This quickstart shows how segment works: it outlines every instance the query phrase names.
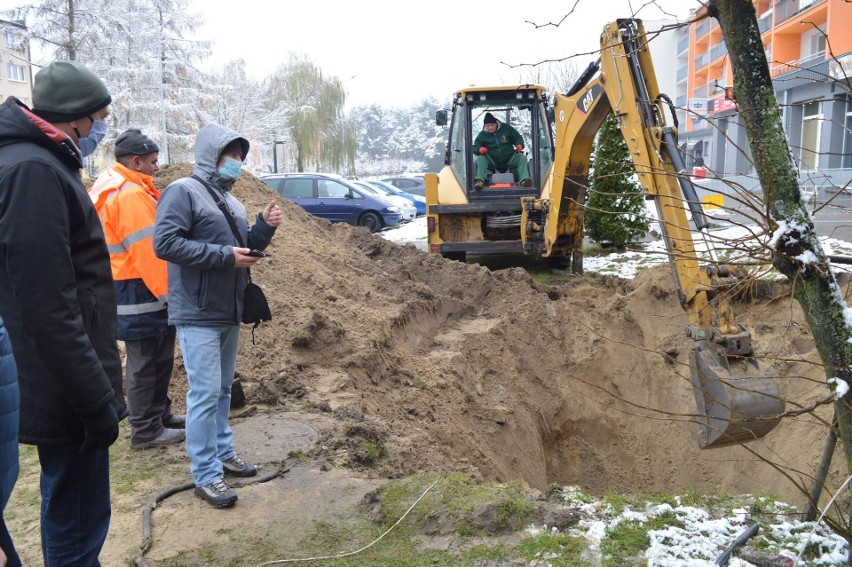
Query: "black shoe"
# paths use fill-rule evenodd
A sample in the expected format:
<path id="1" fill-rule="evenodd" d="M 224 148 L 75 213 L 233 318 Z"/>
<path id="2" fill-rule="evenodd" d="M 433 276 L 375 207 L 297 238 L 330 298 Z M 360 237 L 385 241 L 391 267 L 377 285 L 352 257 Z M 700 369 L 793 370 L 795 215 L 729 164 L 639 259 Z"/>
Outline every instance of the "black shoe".
<path id="1" fill-rule="evenodd" d="M 247 463 L 237 455 L 235 455 L 230 459 L 222 461 L 224 473 L 239 477 L 250 477 L 257 474 L 257 469 L 256 465 Z"/>
<path id="2" fill-rule="evenodd" d="M 521 181 L 521 186 L 526 187 L 531 187 L 532 183 L 531 178 L 527 178 Z"/>
<path id="3" fill-rule="evenodd" d="M 235 504 L 238 498 L 236 493 L 220 478 L 212 483 L 202 486 L 197 486 L 194 490 L 194 494 L 206 501 L 215 508 L 220 508 L 229 507 Z"/>
<path id="4" fill-rule="evenodd" d="M 161 447 L 180 442 L 185 439 L 185 430 L 181 429 L 164 429 L 162 433 L 157 437 L 148 441 L 136 441 L 131 438 L 131 449 L 135 450 L 139 450 L 156 447 Z"/>
<path id="5" fill-rule="evenodd" d="M 180 429 L 185 428 L 185 415 L 181 414 L 170 414 L 168 417 L 162 420 L 163 427 L 174 429 Z"/>
<path id="6" fill-rule="evenodd" d="M 474 185 L 474 190 L 478 191 L 482 190 L 483 186 L 483 182 L 484 181 L 476 179 Z"/>

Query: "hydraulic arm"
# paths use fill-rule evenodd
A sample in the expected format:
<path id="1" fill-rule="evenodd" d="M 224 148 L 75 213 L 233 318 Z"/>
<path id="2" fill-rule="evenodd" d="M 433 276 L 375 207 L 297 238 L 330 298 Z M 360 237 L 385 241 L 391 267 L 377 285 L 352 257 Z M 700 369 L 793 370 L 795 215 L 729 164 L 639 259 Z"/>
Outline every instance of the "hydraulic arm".
<path id="1" fill-rule="evenodd" d="M 778 424 L 785 405 L 773 380 L 762 375 L 752 350 L 750 333 L 736 322 L 727 294 L 741 281 L 732 267 L 719 263 L 707 234 L 708 223 L 694 186 L 684 171 L 684 164 L 678 149 L 676 127 L 666 125 L 664 111 L 669 98 L 659 92 L 642 22 L 630 19 L 609 23 L 601 34 L 600 59 L 591 65 L 565 95 L 556 94 L 554 160 L 549 194 L 522 197 L 521 236 L 525 252 L 550 257 L 571 255 L 574 272 L 582 272 L 583 210 L 593 140 L 610 111 L 615 114 L 646 197 L 655 201 L 678 296 L 688 318 L 687 333 L 696 343 L 690 355 L 692 380 L 702 432 L 698 443 L 705 448 L 745 441 L 764 435 Z M 709 257 L 707 266 L 700 266 L 693 238 L 704 238 Z"/>

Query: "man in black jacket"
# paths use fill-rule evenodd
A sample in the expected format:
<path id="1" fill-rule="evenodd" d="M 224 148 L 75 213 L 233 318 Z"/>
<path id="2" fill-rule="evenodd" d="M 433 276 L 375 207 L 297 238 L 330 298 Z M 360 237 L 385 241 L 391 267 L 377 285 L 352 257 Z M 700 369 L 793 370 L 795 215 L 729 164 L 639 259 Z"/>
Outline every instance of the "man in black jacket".
<path id="1" fill-rule="evenodd" d="M 109 447 L 118 436 L 118 423 L 127 413 L 121 386 L 121 364 L 116 342 L 116 303 L 107 248 L 98 216 L 79 176 L 82 162 L 78 139 L 87 136 L 94 121 L 106 119 L 111 98 L 104 84 L 86 67 L 74 61 L 55 61 L 36 74 L 33 89 L 33 111 L 12 97 L 0 106 L 0 312 L 9 332 L 20 381 L 20 442 L 37 446 L 41 468 L 42 517 L 41 527 L 44 564 L 48 567 L 62 565 L 99 566 L 98 556 L 107 535 L 110 520 Z"/>

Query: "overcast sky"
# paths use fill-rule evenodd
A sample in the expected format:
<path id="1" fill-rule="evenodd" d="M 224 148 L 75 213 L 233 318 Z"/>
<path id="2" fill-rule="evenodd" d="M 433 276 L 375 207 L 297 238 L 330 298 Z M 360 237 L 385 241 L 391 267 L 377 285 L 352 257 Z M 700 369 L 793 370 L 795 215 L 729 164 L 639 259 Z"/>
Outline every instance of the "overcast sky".
<path id="1" fill-rule="evenodd" d="M 601 30 L 607 21 L 636 14 L 646 20 L 689 15 L 689 9 L 698 5 L 696 0 L 439 0 L 404 2 L 385 0 L 302 0 L 294 1 L 250 0 L 192 0 L 191 9 L 204 20 L 197 37 L 214 41 L 214 55 L 205 67 L 224 65 L 229 59 L 244 58 L 250 76 L 259 79 L 271 74 L 293 52 L 305 55 L 328 75 L 340 77 L 347 92 L 347 107 L 373 103 L 388 107 L 407 107 L 430 95 L 446 101 L 454 90 L 473 84 L 484 85 L 515 81 L 520 71 L 509 67 L 595 51 Z M 0 0 L 0 10 L 24 3 L 19 0 Z M 584 67 L 591 59 L 591 55 L 580 55 L 578 65 Z M 577 4 L 575 10 L 558 27 L 546 24 L 560 22 Z"/>
<path id="2" fill-rule="evenodd" d="M 375 103 L 385 106 L 407 107 L 429 96 L 448 100 L 454 90 L 473 84 L 486 85 L 516 80 L 518 72 L 509 66 L 537 62 L 547 59 L 560 59 L 573 54 L 594 51 L 598 45 L 600 32 L 608 20 L 625 17 L 636 12 L 645 19 L 665 18 L 659 7 L 684 18 L 697 3 L 689 0 L 578 0 L 576 11 L 557 27 L 545 24 L 560 22 L 577 0 L 439 0 L 404 2 L 365 0 L 303 0 L 296 2 L 194 0 L 193 9 L 202 13 L 206 22 L 199 35 L 215 40 L 214 56 L 223 62 L 240 55 L 246 60 L 250 73 L 257 78 L 272 73 L 290 51 L 305 54 L 325 72 L 344 80 L 348 106 Z M 584 67 L 592 56 L 582 56 L 579 62 Z"/>

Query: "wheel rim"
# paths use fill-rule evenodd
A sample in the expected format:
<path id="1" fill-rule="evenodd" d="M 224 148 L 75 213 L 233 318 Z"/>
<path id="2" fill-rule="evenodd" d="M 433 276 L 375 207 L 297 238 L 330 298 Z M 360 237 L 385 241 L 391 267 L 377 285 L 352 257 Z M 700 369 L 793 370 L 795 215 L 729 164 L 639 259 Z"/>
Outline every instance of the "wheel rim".
<path id="1" fill-rule="evenodd" d="M 371 232 L 375 232 L 380 227 L 380 223 L 375 215 L 371 213 L 368 213 L 362 218 L 361 225 L 368 228 Z"/>

